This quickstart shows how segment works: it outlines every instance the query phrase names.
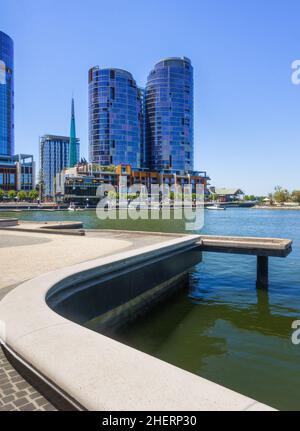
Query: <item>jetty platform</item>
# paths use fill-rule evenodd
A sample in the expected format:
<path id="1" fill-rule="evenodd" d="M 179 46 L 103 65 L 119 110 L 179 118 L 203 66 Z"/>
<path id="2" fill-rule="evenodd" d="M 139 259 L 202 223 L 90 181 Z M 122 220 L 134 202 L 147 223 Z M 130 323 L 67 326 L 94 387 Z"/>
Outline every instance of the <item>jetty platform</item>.
<path id="1" fill-rule="evenodd" d="M 257 256 L 257 275 L 256 284 L 257 288 L 267 288 L 269 283 L 269 257 L 279 257 L 283 258 L 288 256 L 292 251 L 292 245 L 293 241 L 289 239 L 275 238 L 253 237 L 221 236 L 205 235 L 201 235 L 201 240 L 199 246 L 203 252 L 227 253 L 234 254 L 254 255 Z"/>

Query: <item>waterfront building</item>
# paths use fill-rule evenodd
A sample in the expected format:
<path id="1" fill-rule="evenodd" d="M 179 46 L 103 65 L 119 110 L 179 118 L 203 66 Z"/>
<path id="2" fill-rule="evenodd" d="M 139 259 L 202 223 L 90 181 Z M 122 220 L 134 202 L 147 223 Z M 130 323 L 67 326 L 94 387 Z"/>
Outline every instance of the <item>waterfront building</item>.
<path id="1" fill-rule="evenodd" d="M 54 196 L 54 181 L 57 173 L 61 172 L 65 168 L 69 167 L 70 161 L 70 137 L 54 135 L 45 135 L 40 138 L 40 181 L 42 185 L 43 197 L 50 198 Z M 76 163 L 78 162 L 80 146 L 79 139 L 76 139 Z"/>
<path id="2" fill-rule="evenodd" d="M 0 31 L 0 156 L 12 156 L 14 153 L 14 49 L 13 40 L 6 34 Z"/>
<path id="3" fill-rule="evenodd" d="M 145 133 L 146 129 L 145 124 L 146 126 L 145 119 L 146 121 L 145 112 L 145 89 L 141 87 L 139 87 L 139 91 L 140 95 L 142 114 L 141 118 L 142 118 L 141 124 L 141 128 L 140 159 L 140 167 L 143 168 L 147 169 L 148 168 L 147 163 L 147 155 L 146 142 L 146 138 Z"/>
<path id="4" fill-rule="evenodd" d="M 154 68 L 150 73 L 148 77 L 145 93 L 145 138 L 146 164 L 151 170 L 158 171 L 177 171 L 188 172 L 193 170 L 194 158 L 193 125 L 193 68 L 190 60 L 184 56 L 183 58 L 175 57 L 164 59 L 156 64 Z"/>
<path id="5" fill-rule="evenodd" d="M 12 157 L 16 167 L 16 190 L 18 191 L 22 190 L 23 191 L 30 191 L 35 189 L 36 183 L 36 172 L 35 163 L 32 155 L 24 154 L 19 154 Z"/>
<path id="6" fill-rule="evenodd" d="M 29 191 L 35 188 L 35 163 L 32 155 L 19 154 L 12 157 L 6 156 L 0 156 L 0 189 L 6 191 L 12 190 L 19 191 Z"/>
<path id="7" fill-rule="evenodd" d="M 14 190 L 18 191 L 23 190 L 32 190 L 35 186 L 35 164 L 32 155 L 23 155 L 25 154 L 14 155 L 14 44 L 12 39 L 6 34 L 0 31 L 0 189 L 5 191 Z"/>
<path id="8" fill-rule="evenodd" d="M 237 201 L 244 200 L 244 193 L 241 189 L 235 188 L 222 188 L 210 187 L 209 191 L 211 195 L 213 195 L 216 200 L 223 203 L 227 203 Z"/>
<path id="9" fill-rule="evenodd" d="M 117 165 L 122 163 L 129 164 L 136 169 L 141 167 L 142 125 L 143 120 L 142 113 L 142 94 L 130 72 L 120 69 L 102 69 L 97 66 L 89 69 L 89 156 L 90 162 L 99 164 L 103 166 L 113 165 Z"/>
<path id="10" fill-rule="evenodd" d="M 12 190 L 16 190 L 17 178 L 17 173 L 16 166 L 11 157 L 9 156 L 4 156 L 0 155 L 0 190 L 7 191 Z"/>
<path id="11" fill-rule="evenodd" d="M 209 178 L 205 172 L 191 172 L 185 175 L 180 172 L 166 173 L 162 173 L 155 171 L 151 171 L 144 169 L 134 169 L 129 165 L 120 164 L 112 168 L 106 168 L 96 164 L 84 163 L 72 168 L 68 168 L 57 174 L 55 184 L 55 195 L 58 200 L 75 203 L 79 205 L 85 205 L 88 203 L 95 206 L 99 200 L 97 196 L 97 188 L 102 184 L 110 184 L 115 187 L 116 193 L 118 190 L 120 176 L 126 177 L 127 188 L 136 184 L 145 185 L 150 193 L 153 185 L 161 185 L 166 184 L 171 188 L 175 185 L 180 185 L 183 189 L 184 185 L 191 184 L 193 193 L 196 192 L 196 185 L 202 185 L 206 189 Z"/>

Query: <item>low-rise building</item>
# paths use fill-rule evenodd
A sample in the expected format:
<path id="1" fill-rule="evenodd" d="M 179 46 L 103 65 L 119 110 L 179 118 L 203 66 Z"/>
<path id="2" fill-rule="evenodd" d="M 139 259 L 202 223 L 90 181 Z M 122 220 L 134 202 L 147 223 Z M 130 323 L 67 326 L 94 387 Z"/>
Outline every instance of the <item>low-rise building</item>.
<path id="1" fill-rule="evenodd" d="M 192 172 L 188 174 L 181 172 L 172 172 L 168 171 L 158 172 L 152 172 L 145 169 L 134 169 L 129 165 L 121 165 L 108 167 L 104 167 L 94 164 L 84 163 L 86 164 L 80 164 L 73 168 L 63 170 L 56 175 L 55 186 L 55 195 L 57 200 L 68 202 L 73 202 L 79 205 L 86 205 L 87 203 L 94 205 L 98 203 L 97 190 L 100 185 L 105 184 L 111 184 L 117 193 L 119 190 L 119 184 L 121 176 L 126 178 L 126 184 L 128 188 L 138 184 L 146 186 L 149 193 L 151 192 L 151 187 L 164 184 L 169 186 L 170 188 L 175 185 L 179 185 L 183 187 L 189 183 L 192 187 L 192 192 L 195 193 L 197 185 L 202 185 L 206 190 L 208 178 L 206 172 Z"/>
<path id="2" fill-rule="evenodd" d="M 16 188 L 19 192 L 19 190 L 29 191 L 35 189 L 36 183 L 36 174 L 35 163 L 32 155 L 24 154 L 14 155 L 13 159 L 16 166 Z"/>
<path id="3" fill-rule="evenodd" d="M 17 173 L 16 164 L 15 164 L 10 156 L 0 156 L 0 189 L 6 191 L 12 190 L 16 190 L 17 178 Z"/>
<path id="4" fill-rule="evenodd" d="M 31 190 L 35 188 L 35 163 L 32 155 L 19 154 L 12 157 L 8 156 L 0 156 L 0 189 L 7 191 L 11 190 L 20 191 L 22 190 L 27 191 Z"/>
<path id="5" fill-rule="evenodd" d="M 224 203 L 232 202 L 242 200 L 244 199 L 244 193 L 241 189 L 235 188 L 222 188 L 210 187 L 210 194 L 214 196 L 214 200 Z"/>

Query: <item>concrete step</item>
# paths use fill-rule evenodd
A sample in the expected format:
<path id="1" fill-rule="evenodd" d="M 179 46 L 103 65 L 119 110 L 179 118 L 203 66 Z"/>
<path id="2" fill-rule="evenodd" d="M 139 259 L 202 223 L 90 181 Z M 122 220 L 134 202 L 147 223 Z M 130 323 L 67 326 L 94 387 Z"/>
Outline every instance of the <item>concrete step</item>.
<path id="1" fill-rule="evenodd" d="M 17 226 L 18 224 L 18 219 L 16 218 L 0 218 L 0 228 L 3 227 Z"/>

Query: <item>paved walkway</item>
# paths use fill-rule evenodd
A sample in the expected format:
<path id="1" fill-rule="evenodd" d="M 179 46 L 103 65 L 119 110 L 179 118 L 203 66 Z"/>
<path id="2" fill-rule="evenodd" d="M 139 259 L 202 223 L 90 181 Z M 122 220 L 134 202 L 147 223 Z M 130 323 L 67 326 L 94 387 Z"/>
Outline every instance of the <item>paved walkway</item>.
<path id="1" fill-rule="evenodd" d="M 57 409 L 50 403 L 25 380 L 22 377 L 11 365 L 7 360 L 1 348 L 0 349 L 0 411 L 54 411 Z"/>
<path id="2" fill-rule="evenodd" d="M 94 259 L 98 257 L 117 253 L 126 249 L 137 248 L 169 240 L 172 235 L 168 236 L 140 233 L 101 231 L 93 231 L 87 232 L 86 236 L 69 236 L 55 234 L 0 230 L 0 258 L 1 264 L 5 268 L 5 272 L 0 274 L 0 300 L 22 282 L 46 272 L 85 261 Z M 53 411 L 57 409 L 50 403 L 17 372 L 8 361 L 0 346 L 0 411 Z"/>

